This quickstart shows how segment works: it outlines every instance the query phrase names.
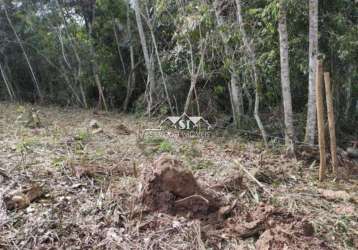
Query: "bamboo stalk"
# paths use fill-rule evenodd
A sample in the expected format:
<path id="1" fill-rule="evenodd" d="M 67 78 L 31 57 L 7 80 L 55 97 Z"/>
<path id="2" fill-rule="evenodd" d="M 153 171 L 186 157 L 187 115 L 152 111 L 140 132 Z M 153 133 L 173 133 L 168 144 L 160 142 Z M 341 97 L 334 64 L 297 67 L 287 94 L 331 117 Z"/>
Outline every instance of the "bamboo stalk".
<path id="1" fill-rule="evenodd" d="M 9 95 L 11 101 L 14 101 L 14 95 L 11 85 L 8 80 L 5 74 L 5 70 L 3 68 L 1 64 L 1 61 L 0 63 L 0 72 L 4 82 Z"/>
<path id="2" fill-rule="evenodd" d="M 29 58 L 26 52 L 22 42 L 18 34 L 17 33 L 15 28 L 11 20 L 7 10 L 6 5 L 4 7 L 5 15 L 10 26 L 15 36 L 18 43 L 19 44 L 26 61 L 28 66 L 31 73 L 32 78 L 34 83 L 34 85 L 37 91 L 38 97 L 40 98 L 40 102 L 44 101 L 43 100 L 43 96 L 40 89 L 38 80 L 35 74 L 34 70 L 32 66 Z"/>
<path id="3" fill-rule="evenodd" d="M 318 131 L 318 135 L 320 154 L 319 180 L 322 181 L 325 179 L 326 166 L 325 153 L 325 142 L 324 121 L 324 114 L 323 97 L 323 93 L 322 89 L 323 85 L 322 83 L 323 79 L 323 68 L 322 61 L 318 59 L 317 63 L 316 78 L 316 99 L 317 117 Z"/>
<path id="4" fill-rule="evenodd" d="M 336 141 L 335 120 L 334 113 L 333 100 L 331 88 L 330 73 L 325 71 L 324 76 L 325 86 L 327 107 L 328 119 L 329 126 L 330 140 L 330 146 L 332 162 L 332 169 L 335 176 L 337 176 L 337 154 Z"/>

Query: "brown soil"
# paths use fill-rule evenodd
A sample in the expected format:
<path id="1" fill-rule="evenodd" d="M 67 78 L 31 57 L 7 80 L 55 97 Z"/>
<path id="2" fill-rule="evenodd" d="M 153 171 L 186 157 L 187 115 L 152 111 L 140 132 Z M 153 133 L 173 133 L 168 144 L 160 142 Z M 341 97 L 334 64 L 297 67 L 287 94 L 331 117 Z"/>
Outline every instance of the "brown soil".
<path id="1" fill-rule="evenodd" d="M 223 214 L 227 214 L 228 209 L 232 210 L 236 205 L 232 206 L 225 205 L 206 194 L 198 184 L 192 173 L 188 169 L 184 167 L 182 162 L 173 158 L 164 155 L 154 162 L 152 167 L 154 170 L 151 176 L 146 178 L 148 182 L 143 193 L 143 200 L 145 204 L 155 211 L 165 212 L 175 215 L 181 214 L 200 215 L 202 220 L 205 221 L 203 215 L 208 215 L 205 225 L 214 228 L 219 228 L 225 225 L 223 229 L 216 231 L 219 235 L 222 231 L 234 238 L 237 236 L 244 239 L 251 237 L 255 237 L 258 239 L 255 245 L 257 250 L 290 249 L 330 249 L 325 243 L 315 237 L 315 231 L 313 225 L 298 215 L 295 216 L 284 209 L 278 209 L 263 203 L 258 206 L 255 211 L 247 214 L 244 220 L 242 216 L 230 217 L 223 221 L 221 216 L 217 215 L 213 217 L 211 213 L 218 212 Z M 241 183 L 243 178 L 234 178 L 235 181 L 240 180 Z"/>
<path id="2" fill-rule="evenodd" d="M 195 139 L 161 135 L 145 136 L 140 132 L 147 128 L 156 128 L 158 123 L 145 119 L 111 113 L 94 113 L 90 111 L 52 107 L 25 106 L 26 110 L 35 110 L 44 126 L 33 128 L 19 122 L 19 106 L 0 103 L 0 249 L 216 249 L 357 249 L 358 214 L 357 209 L 358 179 L 345 170 L 345 179 L 335 181 L 330 173 L 325 183 L 317 182 L 318 164 L 308 158 L 303 161 L 288 157 L 278 148 L 264 149 L 261 142 L 247 141 L 232 134 L 227 137 L 199 138 Z M 94 119 L 98 122 L 101 133 L 94 133 L 88 124 Z M 353 162 L 348 162 L 353 165 L 340 166 L 338 170 L 357 169 Z M 260 179 L 261 187 L 247 173 Z M 152 151 L 143 151 L 150 146 Z"/>
<path id="3" fill-rule="evenodd" d="M 144 203 L 153 210 L 175 214 L 181 212 L 190 212 L 195 215 L 202 214 L 206 214 L 217 211 L 220 206 L 218 201 L 205 192 L 198 184 L 191 171 L 184 167 L 182 162 L 176 159 L 164 155 L 154 162 L 152 167 L 153 172 L 143 178 L 147 181 L 143 194 L 143 199 Z"/>

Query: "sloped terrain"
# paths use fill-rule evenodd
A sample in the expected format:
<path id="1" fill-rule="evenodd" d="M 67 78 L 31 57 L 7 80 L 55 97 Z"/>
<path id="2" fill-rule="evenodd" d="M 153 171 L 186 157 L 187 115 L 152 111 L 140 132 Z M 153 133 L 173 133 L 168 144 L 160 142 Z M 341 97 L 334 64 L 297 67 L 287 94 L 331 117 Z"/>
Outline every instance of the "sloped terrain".
<path id="1" fill-rule="evenodd" d="M 52 107 L 35 107 L 31 116 L 37 121 L 29 125 L 27 112 L 32 108 L 0 103 L 0 249 L 354 249 L 358 248 L 357 180 L 354 176 L 334 182 L 332 178 L 323 183 L 317 183 L 317 164 L 285 156 L 277 145 L 271 151 L 265 151 L 260 142 L 246 142 L 244 138 L 232 135 L 198 139 L 158 135 L 143 135 L 144 128 L 156 128 L 159 123 L 139 118 L 111 113 L 107 114 L 81 110 Z M 358 167 L 350 164 L 350 168 Z"/>

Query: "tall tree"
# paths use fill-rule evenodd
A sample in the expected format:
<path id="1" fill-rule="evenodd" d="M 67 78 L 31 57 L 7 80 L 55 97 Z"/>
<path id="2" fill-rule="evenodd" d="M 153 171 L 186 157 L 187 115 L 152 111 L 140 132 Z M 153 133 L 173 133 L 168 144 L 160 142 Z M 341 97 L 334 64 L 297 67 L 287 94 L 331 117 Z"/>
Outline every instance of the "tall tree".
<path id="1" fill-rule="evenodd" d="M 82 62 L 77 47 L 78 47 L 74 40 L 75 40 L 73 34 L 71 34 L 66 16 L 64 12 L 64 7 L 59 0 L 56 0 L 56 5 L 57 3 L 58 10 L 60 17 L 61 18 L 65 33 L 68 38 L 69 44 L 75 57 L 77 63 L 77 67 L 73 69 L 75 71 L 73 72 L 74 78 L 74 83 L 77 87 L 78 84 L 81 96 L 81 104 L 82 102 L 84 108 L 88 108 L 88 105 L 86 95 L 84 90 L 83 83 L 81 80 L 81 77 L 83 73 L 82 66 Z"/>
<path id="2" fill-rule="evenodd" d="M 242 35 L 243 42 L 246 49 L 247 56 L 249 59 L 250 64 L 252 68 L 254 78 L 255 86 L 255 99 L 254 116 L 258 126 L 260 130 L 266 147 L 268 147 L 267 134 L 262 122 L 259 114 L 260 98 L 260 86 L 256 58 L 256 54 L 254 46 L 251 40 L 250 40 L 245 28 L 245 25 L 242 13 L 242 5 L 241 0 L 236 0 L 237 10 L 237 17 L 239 25 L 241 35 Z"/>
<path id="3" fill-rule="evenodd" d="M 143 53 L 148 76 L 148 87 L 149 85 L 148 94 L 148 104 L 147 111 L 148 115 L 150 115 L 153 102 L 153 92 L 155 84 L 155 74 L 152 60 L 150 56 L 144 31 L 141 16 L 141 12 L 139 2 L 139 0 L 133 0 L 133 8 L 134 8 L 137 25 L 138 30 Z"/>
<path id="4" fill-rule="evenodd" d="M 136 76 L 135 71 L 134 47 L 133 42 L 134 44 L 133 38 L 131 25 L 130 14 L 130 4 L 128 0 L 127 3 L 127 11 L 126 15 L 127 29 L 127 33 L 129 37 L 129 42 L 130 42 L 129 46 L 130 54 L 130 69 L 131 69 L 128 75 L 127 87 L 127 91 L 125 99 L 123 106 L 123 110 L 126 111 L 128 110 L 128 107 L 131 96 L 132 98 L 133 91 L 135 87 Z"/>
<path id="5" fill-rule="evenodd" d="M 285 142 L 287 146 L 291 145 L 293 141 L 294 137 L 293 117 L 292 110 L 292 102 L 290 85 L 289 62 L 289 46 L 288 42 L 287 19 L 287 0 L 280 0 L 279 13 L 278 27 L 280 44 L 280 53 L 281 75 L 281 79 L 282 95 L 284 110 L 285 134 Z"/>
<path id="6" fill-rule="evenodd" d="M 173 37 L 175 39 L 176 45 L 173 51 L 175 56 L 174 63 L 179 67 L 177 68 L 183 70 L 190 80 L 190 86 L 185 101 L 183 112 L 188 114 L 190 108 L 193 100 L 196 100 L 196 111 L 199 116 L 200 114 L 200 106 L 197 88 L 197 85 L 200 79 L 205 79 L 205 69 L 208 64 L 206 60 L 209 53 L 210 47 L 207 45 L 211 42 L 213 26 L 209 20 L 211 16 L 208 11 L 211 6 L 206 2 L 196 1 L 183 2 L 177 1 L 177 13 L 176 17 L 177 27 L 176 31 Z M 202 4 L 203 8 L 196 8 L 197 4 Z"/>
<path id="7" fill-rule="evenodd" d="M 306 142 L 313 145 L 315 140 L 316 120 L 316 102 L 315 83 L 316 71 L 318 48 L 318 0 L 309 0 L 309 84 L 309 88 L 307 110 L 307 118 L 305 140 Z"/>
<path id="8" fill-rule="evenodd" d="M 241 117 L 243 114 L 243 103 L 242 88 L 239 82 L 239 78 L 233 63 L 230 63 L 230 79 L 229 90 L 230 98 L 232 106 L 232 111 L 235 125 L 239 128 Z M 222 14 L 223 10 L 221 5 L 222 1 L 216 0 L 214 3 L 215 13 L 216 19 L 223 44 L 224 44 L 225 56 L 229 58 L 233 56 L 234 52 L 232 47 L 228 43 L 228 35 L 224 30 L 225 22 L 224 18 Z"/>
<path id="9" fill-rule="evenodd" d="M 349 77 L 348 78 L 345 85 L 345 92 L 346 100 L 344 112 L 344 119 L 347 121 L 349 119 L 349 115 L 352 101 L 352 81 L 353 69 L 352 65 L 349 65 L 347 70 L 348 72 Z"/>
<path id="10" fill-rule="evenodd" d="M 5 73 L 5 71 L 0 61 L 0 72 L 6 87 L 6 89 L 10 98 L 11 101 L 14 101 L 15 100 L 15 96 L 11 83 L 9 82 Z"/>
<path id="11" fill-rule="evenodd" d="M 204 62 L 206 51 L 207 42 L 207 38 L 206 36 L 204 40 L 200 39 L 201 40 L 200 49 L 200 60 L 198 65 L 196 66 L 194 59 L 194 53 L 192 47 L 193 49 L 193 47 L 188 39 L 188 41 L 190 45 L 190 55 L 191 60 L 189 64 L 189 62 L 187 62 L 188 68 L 189 73 L 190 71 L 190 86 L 185 103 L 184 109 L 183 113 L 187 114 L 189 110 L 190 104 L 193 96 L 196 91 L 196 85 L 199 77 L 203 70 Z M 200 110 L 197 110 L 198 113 L 200 113 Z"/>
<path id="12" fill-rule="evenodd" d="M 41 102 L 43 101 L 43 97 L 42 93 L 40 89 L 39 82 L 35 74 L 35 72 L 32 66 L 29 58 L 23 45 L 23 43 L 16 31 L 16 30 L 12 22 L 8 12 L 7 9 L 6 4 L 4 4 L 4 7 L 5 15 L 10 26 L 15 36 L 18 43 L 21 48 L 22 52 L 24 56 L 28 66 L 31 73 L 32 79 L 34 83 L 34 85 Z"/>

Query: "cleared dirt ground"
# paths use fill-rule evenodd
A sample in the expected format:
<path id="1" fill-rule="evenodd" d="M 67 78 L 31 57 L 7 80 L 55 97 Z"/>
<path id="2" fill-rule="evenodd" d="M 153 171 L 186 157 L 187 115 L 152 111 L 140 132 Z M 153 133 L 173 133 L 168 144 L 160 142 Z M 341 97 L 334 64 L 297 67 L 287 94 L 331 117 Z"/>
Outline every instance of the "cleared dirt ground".
<path id="1" fill-rule="evenodd" d="M 334 182 L 330 176 L 324 184 L 317 181 L 317 163 L 304 161 L 283 155 L 278 145 L 266 152 L 260 142 L 251 142 L 229 133 L 204 139 L 156 136 L 143 136 L 143 129 L 158 127 L 158 122 L 112 113 L 104 114 L 91 111 L 53 107 L 33 107 L 37 112 L 42 126 L 33 128 L 27 121 L 27 113 L 32 107 L 0 103 L 0 249 L 358 249 L 357 177 L 350 174 L 355 165 L 340 167 L 340 171 L 348 178 Z M 243 169 L 248 171 L 259 180 L 259 185 Z"/>

